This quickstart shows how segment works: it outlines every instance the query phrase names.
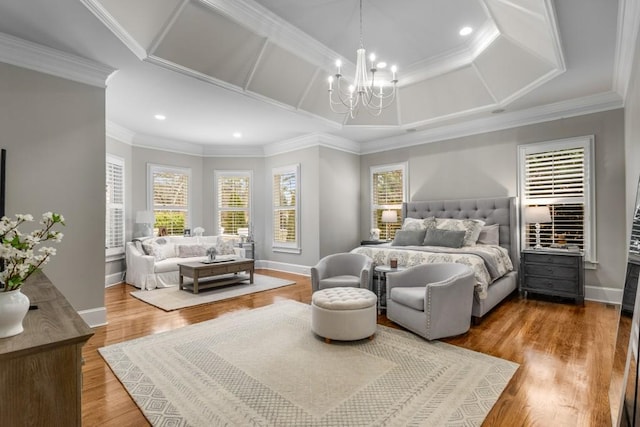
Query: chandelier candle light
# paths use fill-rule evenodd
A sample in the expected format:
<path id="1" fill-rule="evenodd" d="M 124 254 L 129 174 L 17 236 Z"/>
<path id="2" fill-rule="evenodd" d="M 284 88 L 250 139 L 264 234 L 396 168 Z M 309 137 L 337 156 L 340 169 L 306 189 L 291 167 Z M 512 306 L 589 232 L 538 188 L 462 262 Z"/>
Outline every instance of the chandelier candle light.
<path id="1" fill-rule="evenodd" d="M 330 107 L 333 112 L 344 114 L 349 114 L 352 119 L 356 117 L 360 107 L 364 108 L 374 116 L 379 116 L 383 110 L 392 104 L 396 96 L 397 74 L 397 68 L 394 64 L 391 69 L 391 78 L 388 83 L 379 78 L 377 82 L 375 78 L 378 71 L 386 68 L 387 64 L 383 62 L 376 62 L 376 56 L 372 52 L 369 56 L 369 70 L 367 65 L 366 51 L 363 44 L 362 17 L 362 0 L 360 0 L 360 47 L 357 51 L 356 70 L 353 84 L 345 83 L 342 73 L 342 61 L 338 59 L 336 63 L 336 74 L 328 78 L 329 86 L 328 90 Z M 334 91 L 334 81 L 336 87 Z"/>

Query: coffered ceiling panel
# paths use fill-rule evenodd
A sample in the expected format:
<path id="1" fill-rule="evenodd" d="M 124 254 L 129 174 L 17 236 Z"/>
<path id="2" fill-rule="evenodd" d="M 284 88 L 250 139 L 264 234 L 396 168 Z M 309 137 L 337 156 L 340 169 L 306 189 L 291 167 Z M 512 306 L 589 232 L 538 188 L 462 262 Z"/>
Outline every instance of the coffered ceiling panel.
<path id="1" fill-rule="evenodd" d="M 197 3 L 188 3 L 170 28 L 153 54 L 158 57 L 167 60 L 184 68 L 193 70 L 240 87 L 244 87 L 265 42 L 264 38 L 259 36 L 233 21 L 214 12 L 209 8 Z"/>
<path id="2" fill-rule="evenodd" d="M 153 0 L 138 0 L 134 1 L 126 0 L 102 0 L 100 3 L 108 12 L 130 35 L 141 46 L 148 51 L 156 37 L 163 29 L 170 17 L 182 2 L 181 0 L 165 0 L 161 1 Z"/>
<path id="3" fill-rule="evenodd" d="M 527 5 L 530 9 L 502 0 L 486 0 L 487 5 L 501 33 L 506 37 L 537 54 L 551 63 L 557 63 L 557 57 L 554 44 L 552 23 L 548 20 L 553 16 L 546 16 L 553 10 L 542 8 L 543 2 L 528 1 Z"/>
<path id="4" fill-rule="evenodd" d="M 506 38 L 501 36 L 476 59 L 475 64 L 490 91 L 500 103 L 511 99 L 515 96 L 523 94 L 534 83 L 538 83 L 545 78 L 550 78 L 556 69 L 551 64 Z"/>
<path id="5" fill-rule="evenodd" d="M 335 113 L 331 111 L 328 100 L 328 93 L 326 75 L 320 71 L 311 82 L 307 93 L 304 97 L 299 107 L 302 110 L 321 117 L 335 122 L 339 118 Z"/>
<path id="6" fill-rule="evenodd" d="M 472 66 L 467 66 L 453 72 L 442 75 L 402 88 L 400 92 L 403 122 L 408 124 L 428 120 L 433 120 L 439 117 L 444 117 L 494 104 L 494 100 L 476 71 Z"/>
<path id="7" fill-rule="evenodd" d="M 299 105 L 311 82 L 317 68 L 299 57 L 273 44 L 267 44 L 258 62 L 252 75 L 247 89 L 267 97 L 294 107 Z"/>

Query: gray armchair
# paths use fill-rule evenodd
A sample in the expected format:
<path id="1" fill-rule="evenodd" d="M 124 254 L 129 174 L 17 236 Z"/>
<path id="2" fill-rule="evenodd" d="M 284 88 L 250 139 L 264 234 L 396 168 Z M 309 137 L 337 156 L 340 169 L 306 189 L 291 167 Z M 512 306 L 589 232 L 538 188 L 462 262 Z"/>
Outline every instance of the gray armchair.
<path id="1" fill-rule="evenodd" d="M 337 287 L 353 287 L 371 289 L 373 262 L 371 258 L 365 255 L 352 253 L 339 253 L 324 257 L 313 267 L 311 267 L 311 276 L 312 292 L 323 289 Z"/>
<path id="2" fill-rule="evenodd" d="M 469 330 L 471 321 L 473 296 L 475 281 L 473 271 L 467 265 L 452 263 L 421 264 L 399 272 L 390 273 L 386 274 L 387 298 L 387 318 L 413 332 L 429 340 L 433 340 L 444 337 L 463 334 Z"/>

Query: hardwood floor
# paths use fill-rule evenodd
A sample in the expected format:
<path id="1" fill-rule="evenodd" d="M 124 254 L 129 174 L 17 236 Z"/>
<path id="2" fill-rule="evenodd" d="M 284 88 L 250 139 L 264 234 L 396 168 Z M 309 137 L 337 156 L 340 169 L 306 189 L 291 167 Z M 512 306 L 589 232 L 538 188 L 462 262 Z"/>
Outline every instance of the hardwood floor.
<path id="1" fill-rule="evenodd" d="M 584 306 L 530 298 L 525 300 L 515 295 L 495 309 L 478 325 L 474 325 L 467 334 L 442 341 L 472 350 L 517 362 L 521 365 L 485 421 L 484 426 L 610 426 L 608 390 L 617 320 L 617 309 L 608 305 L 587 301 Z M 85 361 L 83 369 L 83 426 L 139 426 L 150 425 L 96 350 L 103 346 L 173 329 L 215 318 L 225 313 L 268 305 L 279 299 L 292 299 L 309 304 L 311 296 L 309 277 L 266 270 L 257 270 L 261 274 L 296 280 L 294 285 L 214 303 L 165 313 L 128 295 L 135 288 L 123 284 L 106 289 L 106 303 L 109 325 L 99 328 L 82 351 Z M 381 315 L 378 320 L 383 325 L 397 327 Z"/>

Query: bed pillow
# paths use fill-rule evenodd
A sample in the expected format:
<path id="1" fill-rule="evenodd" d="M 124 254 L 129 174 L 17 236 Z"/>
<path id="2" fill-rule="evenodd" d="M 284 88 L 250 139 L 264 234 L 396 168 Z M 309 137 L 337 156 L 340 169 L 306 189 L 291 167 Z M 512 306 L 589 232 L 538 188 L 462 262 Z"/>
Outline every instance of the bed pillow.
<path id="1" fill-rule="evenodd" d="M 425 236 L 423 243 L 426 246 L 440 246 L 454 248 L 460 248 L 463 244 L 465 236 L 465 230 L 446 230 L 437 228 L 427 230 Z"/>
<path id="2" fill-rule="evenodd" d="M 418 218 L 405 218 L 403 223 L 401 229 L 406 231 L 411 230 L 415 231 L 416 230 L 425 230 L 429 228 L 435 228 L 436 224 L 436 220 L 434 216 L 422 219 Z"/>
<path id="3" fill-rule="evenodd" d="M 487 226 L 483 226 L 479 235 L 477 242 L 477 244 L 492 245 L 499 245 L 499 224 L 495 224 Z"/>
<path id="4" fill-rule="evenodd" d="M 391 246 L 418 246 L 422 245 L 425 237 L 426 229 L 422 230 L 398 230 L 395 235 L 394 239 L 391 244 Z"/>
<path id="5" fill-rule="evenodd" d="M 465 231 L 463 246 L 475 246 L 482 228 L 485 224 L 485 222 L 480 220 L 444 218 L 436 218 L 436 226 L 438 229 L 458 231 Z"/>

